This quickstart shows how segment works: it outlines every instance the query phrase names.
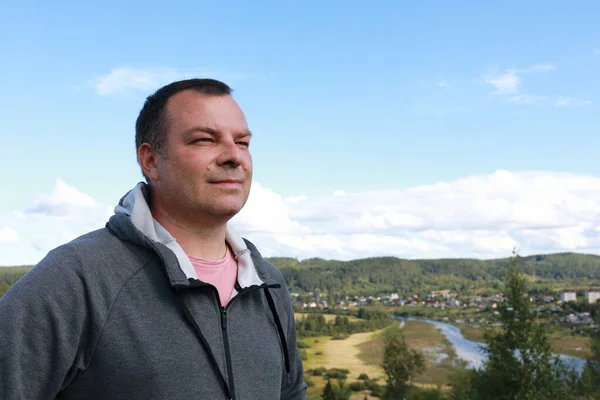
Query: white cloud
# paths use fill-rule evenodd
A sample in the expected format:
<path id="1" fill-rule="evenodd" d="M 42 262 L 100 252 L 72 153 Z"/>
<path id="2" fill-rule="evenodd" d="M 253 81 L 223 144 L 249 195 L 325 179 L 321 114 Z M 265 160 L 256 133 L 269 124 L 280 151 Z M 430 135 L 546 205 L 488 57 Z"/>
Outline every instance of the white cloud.
<path id="1" fill-rule="evenodd" d="M 269 189 L 263 188 L 257 181 L 252 184 L 250 196 L 245 206 L 239 214 L 234 217 L 232 223 L 238 229 L 246 232 L 278 234 L 302 234 L 311 231 L 308 227 L 304 226 L 290 218 L 288 205 L 283 198 Z"/>
<path id="2" fill-rule="evenodd" d="M 501 94 L 512 94 L 517 93 L 520 80 L 517 70 L 506 70 L 503 74 L 497 75 L 489 75 L 484 77 L 485 82 L 491 85 L 496 89 L 496 93 Z"/>
<path id="3" fill-rule="evenodd" d="M 439 80 L 441 81 L 437 81 L 433 82 L 435 86 L 436 86 L 443 89 L 451 89 L 451 87 L 450 83 L 445 80 Z"/>
<path id="4" fill-rule="evenodd" d="M 591 104 L 591 101 L 573 97 L 557 97 L 555 101 L 555 106 L 557 107 L 578 106 L 582 106 L 586 105 Z"/>
<path id="5" fill-rule="evenodd" d="M 247 206 L 231 221 L 237 230 L 256 244 L 265 256 L 317 257 L 345 259 L 390 255 L 409 258 L 466 257 L 486 258 L 510 256 L 512 248 L 519 248 L 522 255 L 566 251 L 580 251 L 600 254 L 600 177 L 540 171 L 518 172 L 501 170 L 489 175 L 475 176 L 402 190 L 373 191 L 341 195 L 283 197 L 255 181 Z M 1 263 L 35 263 L 50 249 L 88 231 L 102 227 L 110 215 L 109 206 L 100 204 L 60 180 L 52 192 L 34 203 L 36 212 L 24 212 L 11 216 L 0 216 L 0 226 L 18 227 L 20 240 L 17 244 L 0 243 Z M 0 232 L 0 238 L 13 240 L 17 233 L 4 227 Z"/>
<path id="6" fill-rule="evenodd" d="M 94 78 L 91 82 L 98 94 L 103 95 L 111 95 L 125 92 L 136 91 L 143 91 L 147 92 L 174 81 L 185 79 L 200 77 L 208 77 L 218 79 L 231 80 L 243 78 L 243 74 L 235 74 L 216 71 L 196 70 L 182 70 L 174 68 L 149 68 L 145 69 L 126 67 L 120 67 L 112 70 L 107 74 Z"/>
<path id="7" fill-rule="evenodd" d="M 513 172 L 500 170 L 491 175 L 468 177 L 451 182 L 445 182 L 404 190 L 356 193 L 336 196 L 303 197 L 302 201 L 288 202 L 289 219 L 307 228 L 306 234 L 282 234 L 263 232 L 257 236 L 248 233 L 248 237 L 267 250 L 266 255 L 287 255 L 301 258 L 318 257 L 347 259 L 379 255 L 394 255 L 402 257 L 502 257 L 510 255 L 512 249 L 516 247 L 527 253 L 563 251 L 583 251 L 600 253 L 600 199 L 600 178 L 562 173 L 540 172 Z"/>
<path id="8" fill-rule="evenodd" d="M 17 242 L 19 241 L 17 233 L 15 230 L 8 227 L 3 227 L 0 231 L 0 243 L 12 243 Z"/>
<path id="9" fill-rule="evenodd" d="M 41 195 L 28 206 L 26 206 L 20 211 L 7 215 L 0 215 L 0 224 L 5 224 L 19 228 L 19 240 L 17 244 L 4 245 L 5 240 L 0 240 L 0 265 L 32 264 L 37 262 L 51 249 L 69 241 L 80 235 L 104 226 L 109 216 L 113 214 L 112 207 L 108 207 L 97 202 L 90 196 L 72 187 L 63 181 L 57 180 L 54 187 L 50 193 Z M 16 232 L 11 230 L 5 231 L 0 231 L 0 237 L 7 235 L 12 242 L 16 242 Z"/>
<path id="10" fill-rule="evenodd" d="M 522 73 L 543 72 L 552 71 L 556 69 L 557 68 L 553 65 L 549 64 L 539 64 L 537 65 L 536 65 L 518 70 L 521 74 Z"/>
<path id="11" fill-rule="evenodd" d="M 496 72 L 489 72 L 483 75 L 484 82 L 495 89 L 493 94 L 500 97 L 513 104 L 522 105 L 543 105 L 560 107 L 575 106 L 582 106 L 590 103 L 590 101 L 574 97 L 564 96 L 551 96 L 531 94 L 522 92 L 520 87 L 523 81 L 522 76 L 528 74 L 553 71 L 557 68 L 550 64 L 540 64 L 524 68 L 516 69 L 507 69 L 500 73 Z"/>
<path id="12" fill-rule="evenodd" d="M 548 96 L 544 96 L 525 94 L 516 94 L 514 95 L 508 96 L 508 100 L 512 103 L 520 105 L 532 105 L 541 103 L 549 100 Z"/>
<path id="13" fill-rule="evenodd" d="M 71 187 L 61 180 L 57 180 L 53 191 L 48 195 L 43 195 L 30 206 L 25 208 L 24 213 L 26 214 L 55 216 L 69 216 L 75 210 L 98 206 L 93 198 Z"/>

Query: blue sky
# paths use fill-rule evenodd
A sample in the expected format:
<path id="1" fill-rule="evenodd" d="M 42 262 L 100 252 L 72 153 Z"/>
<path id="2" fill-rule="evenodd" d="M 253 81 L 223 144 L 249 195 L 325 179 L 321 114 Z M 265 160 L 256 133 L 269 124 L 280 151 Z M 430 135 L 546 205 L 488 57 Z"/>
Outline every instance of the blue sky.
<path id="1" fill-rule="evenodd" d="M 340 1 L 318 2 L 181 2 L 171 5 L 143 1 L 86 3 L 13 1 L 0 5 L 0 62 L 2 119 L 0 156 L 4 193 L 0 201 L 0 252 L 8 263 L 36 261 L 49 247 L 40 245 L 39 235 L 69 238 L 105 220 L 104 212 L 141 178 L 135 160 L 133 123 L 146 95 L 170 80 L 194 76 L 218 77 L 232 86 L 253 131 L 257 213 L 265 197 L 281 202 L 282 215 L 271 230 L 239 223 L 250 231 L 262 230 L 264 246 L 274 255 L 310 255 L 353 258 L 364 255 L 391 254 L 406 256 L 494 256 L 506 252 L 508 246 L 457 249 L 453 241 L 434 244 L 424 235 L 422 245 L 400 243 L 416 228 L 419 234 L 461 236 L 455 230 L 466 232 L 470 244 L 485 231 L 491 243 L 516 243 L 532 251 L 572 250 L 598 252 L 595 235 L 600 207 L 595 186 L 600 176 L 600 163 L 595 162 L 600 145 L 600 29 L 597 23 L 600 4 L 591 0 L 574 5 L 557 1 L 503 2 L 497 5 L 474 1 L 376 2 Z M 483 193 L 484 199 L 504 199 L 514 207 L 503 211 L 526 216 L 513 191 L 558 179 L 565 185 L 548 189 L 561 195 L 539 219 L 543 222 L 561 214 L 555 229 L 579 229 L 580 235 L 536 245 L 520 236 L 522 229 L 537 229 L 540 221 L 516 229 L 505 221 L 476 230 L 443 225 L 464 203 L 472 206 L 482 194 L 472 187 L 463 202 L 439 216 L 433 211 L 446 208 L 427 196 L 429 212 L 414 210 L 400 200 L 395 211 L 380 215 L 381 203 L 364 198 L 405 198 L 416 187 L 440 188 L 439 181 L 458 189 L 462 182 L 501 182 L 505 172 L 520 183 L 500 193 Z M 62 226 L 50 210 L 41 216 L 30 211 L 34 205 L 75 201 L 81 193 L 102 212 L 92 223 Z M 342 200 L 335 193 L 353 196 L 350 203 L 362 205 L 352 213 L 318 226 L 313 223 L 325 219 L 319 212 Z M 376 243 L 362 251 L 349 248 L 335 250 L 351 238 L 343 235 L 375 235 L 367 240 L 352 236 L 359 243 Z M 338 220 L 354 219 L 368 222 L 369 230 L 347 233 Z M 575 196 L 587 212 L 574 221 L 563 216 Z M 272 242 L 266 239 L 287 222 L 303 229 L 287 232 Z M 393 223 L 400 212 L 404 221 L 431 220 L 420 228 Z M 319 209 L 308 220 L 298 198 Z M 331 245 L 323 247 L 324 235 L 333 235 Z M 588 182 L 573 189 L 573 179 Z M 564 233 L 552 231 L 551 238 L 564 237 Z"/>

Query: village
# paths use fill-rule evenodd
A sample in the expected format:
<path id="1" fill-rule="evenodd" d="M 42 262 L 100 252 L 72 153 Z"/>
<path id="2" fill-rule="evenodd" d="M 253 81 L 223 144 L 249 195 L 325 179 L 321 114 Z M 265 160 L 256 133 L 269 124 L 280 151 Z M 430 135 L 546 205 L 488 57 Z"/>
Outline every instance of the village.
<path id="1" fill-rule="evenodd" d="M 308 312 L 312 311 L 343 312 L 362 307 L 394 307 L 394 311 L 400 314 L 422 316 L 422 310 L 440 311 L 433 314 L 441 321 L 459 324 L 465 323 L 476 329 L 478 323 L 485 323 L 490 315 L 499 315 L 498 308 L 504 299 L 501 293 L 489 296 L 471 295 L 461 295 L 450 290 L 439 290 L 430 292 L 423 296 L 419 292 L 405 297 L 395 293 L 378 296 L 341 296 L 337 298 L 320 293 L 309 293 L 302 295 L 298 293 L 291 293 L 295 308 L 299 311 Z M 600 289 L 590 289 L 584 291 L 582 296 L 578 296 L 577 291 L 573 290 L 562 290 L 558 295 L 540 294 L 530 296 L 526 295 L 535 306 L 533 311 L 554 325 L 562 325 L 573 329 L 584 328 L 597 329 L 591 310 L 596 304 L 600 305 Z"/>

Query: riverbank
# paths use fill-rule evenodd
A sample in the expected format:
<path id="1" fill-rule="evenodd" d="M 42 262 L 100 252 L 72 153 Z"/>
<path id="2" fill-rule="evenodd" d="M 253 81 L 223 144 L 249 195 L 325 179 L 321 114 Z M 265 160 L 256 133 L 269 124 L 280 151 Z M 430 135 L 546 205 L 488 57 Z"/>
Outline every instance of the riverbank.
<path id="1" fill-rule="evenodd" d="M 400 320 L 411 321 L 416 321 L 428 323 L 440 329 L 447 339 L 451 342 L 459 357 L 467 362 L 467 366 L 477 368 L 481 366 L 485 359 L 485 355 L 482 351 L 481 346 L 485 346 L 485 344 L 476 342 L 469 340 L 462 335 L 458 327 L 449 323 L 431 320 L 427 320 L 412 318 L 403 318 Z M 581 372 L 585 363 L 585 359 L 577 356 L 573 356 L 557 353 L 556 354 L 570 366 L 574 367 L 576 371 Z"/>
<path id="2" fill-rule="evenodd" d="M 587 358 L 591 355 L 590 340 L 586 337 L 572 335 L 568 330 L 562 329 L 563 330 L 557 329 L 550 331 L 548 334 L 551 347 L 554 353 L 574 357 Z M 448 321 L 447 323 L 460 329 L 460 333 L 467 339 L 479 343 L 484 343 L 484 339 L 483 330 L 480 328 L 475 328 L 467 324 Z"/>
<path id="3" fill-rule="evenodd" d="M 424 353 L 426 360 L 426 368 L 423 374 L 419 375 L 414 382 L 417 385 L 424 388 L 436 388 L 440 387 L 444 389 L 454 369 L 454 363 L 457 359 L 457 354 L 450 342 L 439 329 L 429 323 L 418 321 L 407 321 L 403 328 L 396 327 L 387 329 L 377 334 L 370 340 L 359 345 L 360 352 L 358 356 L 363 363 L 367 365 L 381 365 L 384 353 L 384 339 L 387 334 L 393 334 L 395 330 L 401 330 L 406 342 L 409 347 L 420 350 Z"/>
<path id="4" fill-rule="evenodd" d="M 474 342 L 480 343 L 484 342 L 482 326 L 490 316 L 490 313 L 478 312 L 474 309 L 466 308 L 448 308 L 444 310 L 418 305 L 420 306 L 401 307 L 396 308 L 392 311 L 397 315 L 404 317 L 412 317 L 442 322 L 457 327 L 462 335 L 467 339 Z M 552 326 L 548 332 L 550 342 L 553 353 L 574 357 L 587 358 L 591 355 L 591 351 L 588 337 L 573 332 L 570 328 L 562 326 Z M 540 320 L 543 322 L 550 322 L 548 318 Z M 466 322 L 470 320 L 476 322 Z"/>

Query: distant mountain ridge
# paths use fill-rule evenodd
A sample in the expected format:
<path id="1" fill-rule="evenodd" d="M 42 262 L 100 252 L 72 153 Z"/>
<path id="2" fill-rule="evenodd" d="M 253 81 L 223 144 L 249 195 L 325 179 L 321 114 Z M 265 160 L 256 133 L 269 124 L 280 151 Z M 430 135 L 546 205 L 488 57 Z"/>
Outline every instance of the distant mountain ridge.
<path id="1" fill-rule="evenodd" d="M 292 291 L 311 292 L 318 290 L 329 293 L 350 294 L 380 294 L 394 292 L 419 292 L 427 290 L 449 289 L 464 292 L 498 288 L 502 278 L 502 268 L 509 263 L 510 257 L 486 260 L 472 258 L 448 259 L 405 259 L 394 257 L 373 257 L 346 261 L 312 258 L 300 261 L 289 257 L 272 257 L 267 259 L 280 269 Z M 523 270 L 529 277 L 533 287 L 543 290 L 557 290 L 563 287 L 582 289 L 588 287 L 600 287 L 600 255 L 567 252 L 561 253 L 532 255 L 518 258 Z M 10 286 L 33 266 L 20 266 L 18 267 L 0 267 L 0 282 Z"/>

